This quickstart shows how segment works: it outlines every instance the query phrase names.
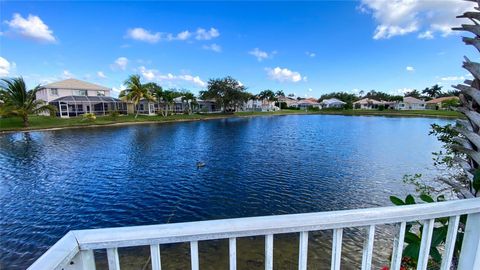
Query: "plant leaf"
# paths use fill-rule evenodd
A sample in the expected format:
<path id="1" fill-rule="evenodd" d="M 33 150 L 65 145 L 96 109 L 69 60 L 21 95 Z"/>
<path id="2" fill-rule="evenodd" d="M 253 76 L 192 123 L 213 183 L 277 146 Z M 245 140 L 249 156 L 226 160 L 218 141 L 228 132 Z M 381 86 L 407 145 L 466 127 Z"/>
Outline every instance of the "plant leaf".
<path id="1" fill-rule="evenodd" d="M 400 206 L 401 205 L 405 205 L 405 203 L 399 198 L 395 196 L 390 196 L 390 199 L 393 204 L 396 205 Z"/>
<path id="2" fill-rule="evenodd" d="M 409 194 L 406 198 L 405 200 L 405 204 L 409 205 L 416 204 L 415 200 L 413 196 Z"/>

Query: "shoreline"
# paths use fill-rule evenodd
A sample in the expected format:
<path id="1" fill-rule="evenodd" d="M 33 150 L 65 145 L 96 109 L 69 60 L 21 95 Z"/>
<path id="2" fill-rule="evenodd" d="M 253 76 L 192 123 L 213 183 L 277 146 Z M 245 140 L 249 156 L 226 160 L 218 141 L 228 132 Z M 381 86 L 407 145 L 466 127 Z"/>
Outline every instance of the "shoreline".
<path id="1" fill-rule="evenodd" d="M 161 118 L 157 120 L 143 120 L 121 121 L 124 116 L 120 116 L 116 119 L 111 119 L 112 122 L 102 123 L 82 123 L 70 125 L 49 126 L 45 127 L 14 128 L 2 130 L 0 126 L 0 135 L 3 134 L 46 131 L 52 131 L 70 129 L 91 128 L 124 126 L 144 124 L 156 124 L 184 122 L 209 121 L 209 120 L 235 118 L 248 118 L 264 116 L 275 116 L 298 115 L 330 115 L 353 116 L 401 117 L 412 117 L 431 118 L 450 119 L 452 120 L 461 118 L 461 115 L 423 114 L 418 111 L 411 112 L 395 111 L 386 111 L 346 110 L 344 111 L 314 111 L 310 112 L 302 111 L 259 112 L 242 112 L 234 114 L 227 114 L 205 115 L 200 114 L 186 115 L 182 115 L 186 118 L 174 118 L 176 119 Z M 157 117 L 155 116 L 140 116 L 144 119 L 147 117 Z M 109 116 L 101 116 L 105 118 Z M 76 119 L 74 118 L 66 118 L 69 119 Z"/>

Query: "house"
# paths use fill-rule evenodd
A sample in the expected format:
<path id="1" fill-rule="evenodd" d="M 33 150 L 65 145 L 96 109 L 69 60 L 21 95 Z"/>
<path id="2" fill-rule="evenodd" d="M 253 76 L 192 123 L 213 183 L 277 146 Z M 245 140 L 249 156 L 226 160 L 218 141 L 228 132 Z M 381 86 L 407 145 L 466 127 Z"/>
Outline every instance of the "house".
<path id="1" fill-rule="evenodd" d="M 292 104 L 292 107 L 295 107 L 300 109 L 301 110 L 306 110 L 310 108 L 316 108 L 320 109 L 322 105 L 317 101 L 314 99 L 301 99 L 303 100 L 298 100 L 296 104 Z"/>
<path id="2" fill-rule="evenodd" d="M 423 100 L 418 99 L 413 97 L 404 97 L 402 102 L 397 102 L 395 105 L 395 109 L 400 110 L 425 110 L 426 108 L 426 102 Z"/>
<path id="3" fill-rule="evenodd" d="M 380 105 L 383 105 L 383 103 L 374 99 L 366 98 L 364 98 L 353 103 L 353 107 L 354 109 L 358 109 L 371 110 L 378 109 Z"/>
<path id="4" fill-rule="evenodd" d="M 36 94 L 36 98 L 44 101 L 47 103 L 56 99 L 68 96 L 86 96 L 93 97 L 97 96 L 110 97 L 111 93 L 111 89 L 103 86 L 80 80 L 74 79 L 67 79 L 61 81 L 55 82 L 41 86 L 40 89 Z"/>
<path id="5" fill-rule="evenodd" d="M 395 106 L 395 102 L 389 101 L 380 100 L 380 101 L 374 99 L 366 98 L 365 98 L 360 100 L 353 103 L 353 109 L 354 109 L 377 110 L 382 108 L 385 109 L 393 109 Z"/>
<path id="6" fill-rule="evenodd" d="M 271 101 L 266 99 L 249 99 L 242 107 L 242 109 L 246 111 L 264 111 L 262 112 L 269 111 L 274 111 L 279 109 L 279 108 L 275 106 L 275 101 Z"/>
<path id="7" fill-rule="evenodd" d="M 279 96 L 278 98 L 278 102 L 281 103 L 285 103 L 286 105 L 286 107 L 296 107 L 298 101 L 295 97 L 289 96 Z"/>
<path id="8" fill-rule="evenodd" d="M 93 113 L 99 115 L 103 114 L 104 115 L 113 111 L 116 111 L 120 113 L 127 113 L 127 103 L 116 98 L 110 97 L 111 89 L 106 87 L 88 82 L 75 79 L 67 79 L 64 80 L 48 84 L 41 86 L 39 90 L 36 94 L 36 98 L 56 107 L 57 109 L 57 116 L 64 117 L 78 116 L 87 113 Z"/>
<path id="9" fill-rule="evenodd" d="M 446 107 L 445 104 L 446 103 L 452 101 L 460 102 L 459 101 L 459 97 L 455 96 L 450 96 L 446 97 L 442 97 L 431 100 L 426 102 L 426 107 L 427 109 L 436 110 L 443 110 L 448 109 L 448 103 Z"/>
<path id="10" fill-rule="evenodd" d="M 329 98 L 331 99 L 325 99 L 321 101 L 321 105 L 322 109 L 329 108 L 343 108 L 346 104 L 346 102 L 344 102 L 338 99 L 334 98 Z"/>

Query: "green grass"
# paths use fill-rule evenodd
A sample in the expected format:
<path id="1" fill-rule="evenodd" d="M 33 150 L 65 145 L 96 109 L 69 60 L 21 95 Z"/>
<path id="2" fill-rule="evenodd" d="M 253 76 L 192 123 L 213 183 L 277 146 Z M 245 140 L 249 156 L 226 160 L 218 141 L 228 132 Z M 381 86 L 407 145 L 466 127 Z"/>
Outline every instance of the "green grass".
<path id="1" fill-rule="evenodd" d="M 181 121 L 202 120 L 233 117 L 244 117 L 268 115 L 308 114 L 324 114 L 347 115 L 357 116 L 361 115 L 409 117 L 430 117 L 453 118 L 459 118 L 463 116 L 460 113 L 452 111 L 436 111 L 432 110 L 412 111 L 400 111 L 386 110 L 382 111 L 368 110 L 331 110 L 313 111 L 285 110 L 274 112 L 241 112 L 233 114 L 208 114 L 174 115 L 165 117 L 161 116 L 143 116 L 141 115 L 136 118 L 132 115 L 126 116 L 119 116 L 115 118 L 110 116 L 100 116 L 93 122 L 83 120 L 82 117 L 63 118 L 42 116 L 30 116 L 30 128 L 23 128 L 22 119 L 14 117 L 10 118 L 0 118 L 0 131 L 34 130 L 39 129 L 56 128 L 89 126 L 96 125 L 106 125 L 139 122 L 172 122 Z"/>

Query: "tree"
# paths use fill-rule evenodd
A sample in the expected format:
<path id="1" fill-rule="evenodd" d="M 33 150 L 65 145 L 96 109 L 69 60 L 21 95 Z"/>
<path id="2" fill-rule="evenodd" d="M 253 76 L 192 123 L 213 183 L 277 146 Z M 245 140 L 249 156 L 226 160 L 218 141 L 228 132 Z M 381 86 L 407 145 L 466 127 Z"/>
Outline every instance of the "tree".
<path id="1" fill-rule="evenodd" d="M 36 100 L 36 93 L 40 90 L 40 86 L 36 86 L 33 90 L 28 90 L 22 77 L 7 79 L 1 79 L 0 92 L 0 115 L 7 116 L 18 116 L 22 118 L 24 127 L 29 127 L 29 115 L 45 112 L 53 113 L 57 110 L 54 106 L 46 104 L 43 100 Z"/>
<path id="2" fill-rule="evenodd" d="M 150 93 L 150 95 L 154 97 L 157 102 L 157 105 L 159 111 L 161 107 L 160 105 L 160 102 L 163 98 L 163 89 L 161 86 L 154 82 L 150 82 L 143 85 Z"/>
<path id="3" fill-rule="evenodd" d="M 371 90 L 364 95 L 363 98 L 367 98 L 371 99 L 389 101 L 401 101 L 403 100 L 403 96 L 393 95 L 379 91 Z"/>
<path id="4" fill-rule="evenodd" d="M 278 99 L 278 97 L 285 97 L 285 94 L 283 90 L 279 90 L 275 92 L 275 95 Z"/>
<path id="5" fill-rule="evenodd" d="M 442 92 L 442 87 L 437 84 L 433 85 L 435 86 L 424 88 L 426 89 L 422 90 L 422 94 L 424 94 L 431 98 L 435 98 L 440 96 Z"/>
<path id="6" fill-rule="evenodd" d="M 182 101 L 187 103 L 187 110 L 188 114 L 191 114 L 193 110 L 192 109 L 192 105 L 196 105 L 197 104 L 195 95 L 192 93 L 188 91 L 184 91 L 181 93 L 182 99 Z"/>
<path id="7" fill-rule="evenodd" d="M 480 196 L 480 63 L 474 62 L 466 57 L 463 66 L 473 77 L 473 80 L 467 80 L 462 84 L 451 86 L 460 91 L 460 106 L 456 109 L 464 114 L 467 120 L 459 120 L 454 131 L 458 132 L 453 138 L 454 142 L 452 148 L 455 153 L 455 160 L 463 169 L 468 179 L 466 187 L 474 196 Z M 466 45 L 473 45 L 480 53 L 480 11 L 479 13 L 480 3 L 475 11 L 468 11 L 456 18 L 468 18 L 474 24 L 462 24 L 462 27 L 453 28 L 453 30 L 466 31 L 472 33 L 474 37 L 463 37 L 463 40 Z"/>
<path id="8" fill-rule="evenodd" d="M 174 99 L 180 96 L 180 94 L 174 89 L 164 90 L 162 97 L 163 97 L 163 100 L 166 104 L 166 112 L 164 116 L 168 116 L 168 112 L 171 111 L 173 115 L 173 107 Z"/>
<path id="9" fill-rule="evenodd" d="M 418 90 L 414 89 L 413 90 L 405 93 L 404 95 L 405 97 L 409 97 L 420 98 L 421 97 L 421 93 Z"/>
<path id="10" fill-rule="evenodd" d="M 125 100 L 131 101 L 135 105 L 136 111 L 135 118 L 139 117 L 138 116 L 138 109 L 137 107 L 139 102 L 144 99 L 150 101 L 155 101 L 155 98 L 151 94 L 148 87 L 141 83 L 140 75 L 130 75 L 128 79 L 123 83 L 127 88 L 120 93 L 119 97 Z"/>
<path id="11" fill-rule="evenodd" d="M 246 91 L 246 87 L 242 85 L 236 80 L 229 76 L 224 78 L 214 79 L 210 79 L 208 82 L 207 90 L 199 92 L 202 99 L 215 99 L 217 103 L 221 105 L 223 112 L 231 110 L 236 110 L 239 105 L 248 100 L 249 96 Z"/>

